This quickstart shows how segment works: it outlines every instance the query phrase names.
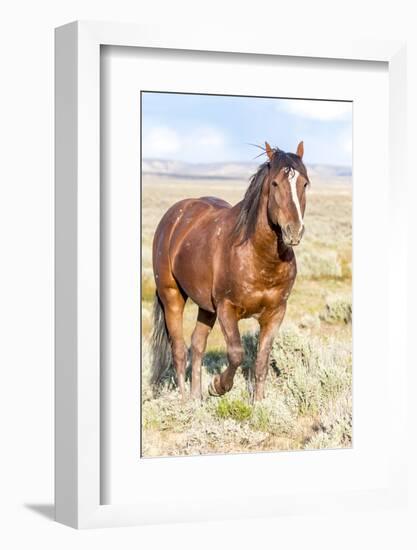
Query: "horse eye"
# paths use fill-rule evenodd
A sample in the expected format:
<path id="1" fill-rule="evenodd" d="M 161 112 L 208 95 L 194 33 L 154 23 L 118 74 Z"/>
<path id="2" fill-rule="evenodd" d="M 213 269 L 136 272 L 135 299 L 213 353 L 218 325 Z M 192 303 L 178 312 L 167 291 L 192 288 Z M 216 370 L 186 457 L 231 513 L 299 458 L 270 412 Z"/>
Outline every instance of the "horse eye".
<path id="1" fill-rule="evenodd" d="M 304 188 L 307 188 L 309 184 L 309 183 L 307 180 L 304 185 Z"/>
<path id="2" fill-rule="evenodd" d="M 278 183 L 274 180 L 273 182 L 272 180 L 272 185 L 275 187 L 279 186 L 278 185 Z"/>

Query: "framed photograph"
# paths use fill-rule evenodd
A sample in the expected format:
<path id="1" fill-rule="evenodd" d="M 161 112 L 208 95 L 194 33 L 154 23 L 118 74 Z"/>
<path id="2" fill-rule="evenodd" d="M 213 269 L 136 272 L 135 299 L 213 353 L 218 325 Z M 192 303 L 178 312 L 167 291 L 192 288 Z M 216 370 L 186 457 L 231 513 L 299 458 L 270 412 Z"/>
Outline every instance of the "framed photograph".
<path id="1" fill-rule="evenodd" d="M 352 101 L 339 101 L 141 91 L 142 152 L 142 379 L 142 457 L 150 457 L 313 449 L 350 448 L 352 444 L 352 129 Z M 314 150 L 308 153 L 303 141 L 296 142 L 299 133 L 314 137 Z M 272 134 L 283 149 L 272 146 L 261 137 Z M 252 136 L 262 146 L 245 142 L 242 136 Z M 333 165 L 320 164 L 331 158 Z M 293 153 L 286 151 L 295 143 Z"/>
<path id="2" fill-rule="evenodd" d="M 404 440 L 406 375 L 406 326 L 405 289 L 407 251 L 398 238 L 407 225 L 400 185 L 405 163 L 404 44 L 387 42 L 283 44 L 266 37 L 221 33 L 214 38 L 207 29 L 183 34 L 173 30 L 104 23 L 73 23 L 56 29 L 56 520 L 77 528 L 160 522 L 264 516 L 320 510 L 398 506 L 404 502 L 406 489 Z M 395 252 L 395 271 L 386 259 Z M 395 386 L 389 381 L 395 368 Z"/>

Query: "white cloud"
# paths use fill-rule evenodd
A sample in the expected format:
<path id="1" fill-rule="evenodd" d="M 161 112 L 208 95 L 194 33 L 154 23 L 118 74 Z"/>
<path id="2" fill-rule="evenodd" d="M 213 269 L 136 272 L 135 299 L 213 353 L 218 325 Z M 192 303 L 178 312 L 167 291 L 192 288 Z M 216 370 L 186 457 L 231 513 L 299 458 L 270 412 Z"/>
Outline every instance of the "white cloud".
<path id="1" fill-rule="evenodd" d="M 218 148 L 224 146 L 225 140 L 224 136 L 221 132 L 216 129 L 212 128 L 198 128 L 190 137 L 190 142 L 198 146 Z"/>
<path id="2" fill-rule="evenodd" d="M 211 161 L 217 157 L 220 151 L 226 147 L 226 139 L 224 133 L 213 127 L 198 127 L 188 132 L 181 133 L 168 126 L 152 126 L 144 129 L 142 149 L 144 158 L 173 158 L 182 160 L 193 159 L 199 159 L 207 161 Z"/>
<path id="3" fill-rule="evenodd" d="M 168 127 L 162 126 L 156 126 L 158 127 L 153 127 L 143 133 L 143 153 L 145 157 L 153 157 L 164 158 L 165 156 L 174 154 L 180 150 L 181 146 L 181 141 L 179 136 L 176 131 Z"/>
<path id="4" fill-rule="evenodd" d="M 288 112 L 303 117 L 319 120 L 344 120 L 350 116 L 352 111 L 352 102 L 305 100 L 288 100 L 281 103 L 281 106 Z"/>

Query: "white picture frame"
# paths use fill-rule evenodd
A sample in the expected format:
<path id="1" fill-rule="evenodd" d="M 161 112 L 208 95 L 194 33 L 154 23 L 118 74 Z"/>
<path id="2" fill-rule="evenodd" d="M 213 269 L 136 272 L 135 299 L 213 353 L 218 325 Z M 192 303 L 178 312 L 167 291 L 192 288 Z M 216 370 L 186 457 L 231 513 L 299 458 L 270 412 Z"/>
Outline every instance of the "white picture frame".
<path id="1" fill-rule="evenodd" d="M 396 397 L 387 404 L 396 407 L 396 446 L 389 456 L 389 474 L 385 488 L 335 494 L 289 494 L 285 501 L 266 502 L 255 510 L 228 496 L 227 509 L 219 510 L 211 503 L 190 515 L 176 505 L 175 499 L 165 503 L 163 513 L 150 503 L 147 509 L 130 504 L 101 504 L 100 466 L 102 449 L 100 443 L 101 422 L 100 381 L 100 47 L 104 45 L 255 54 L 341 60 L 382 61 L 388 63 L 389 83 L 390 196 L 392 203 L 392 222 L 399 231 L 406 222 L 405 205 L 397 182 L 405 176 L 405 44 L 398 42 L 376 41 L 328 43 L 324 41 L 305 41 L 296 39 L 291 43 L 259 34 L 249 36 L 238 31 L 213 33 L 210 28 L 199 28 L 182 33 L 173 28 L 106 23 L 74 22 L 56 30 L 56 271 L 56 494 L 56 520 L 76 528 L 115 526 L 190 519 L 210 519 L 269 515 L 293 512 L 304 513 L 310 509 L 349 508 L 398 505 L 405 499 L 406 481 L 404 466 L 406 462 L 403 430 L 405 414 L 405 403 L 406 383 L 406 345 L 400 342 L 396 356 Z M 388 303 L 389 313 L 405 323 L 405 289 Z M 405 277 L 407 246 L 398 243 L 396 266 Z"/>

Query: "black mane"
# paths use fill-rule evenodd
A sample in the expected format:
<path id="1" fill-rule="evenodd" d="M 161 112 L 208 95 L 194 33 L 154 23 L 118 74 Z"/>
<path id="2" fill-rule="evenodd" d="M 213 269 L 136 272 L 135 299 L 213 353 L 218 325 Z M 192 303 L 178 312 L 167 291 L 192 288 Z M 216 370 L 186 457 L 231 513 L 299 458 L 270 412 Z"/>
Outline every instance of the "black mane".
<path id="1" fill-rule="evenodd" d="M 307 179 L 306 169 L 300 157 L 292 153 L 286 153 L 278 148 L 274 148 L 272 160 L 266 162 L 261 165 L 255 174 L 251 177 L 250 182 L 242 202 L 241 209 L 237 218 L 233 233 L 236 236 L 242 236 L 238 244 L 243 244 L 254 234 L 256 226 L 261 195 L 264 181 L 270 169 L 277 172 L 284 168 L 289 168 L 297 171 Z"/>

